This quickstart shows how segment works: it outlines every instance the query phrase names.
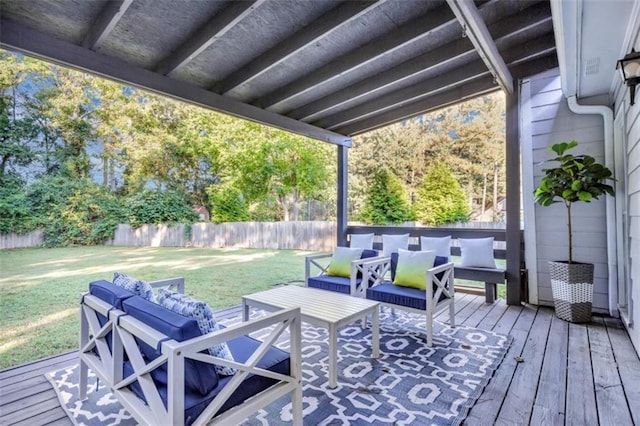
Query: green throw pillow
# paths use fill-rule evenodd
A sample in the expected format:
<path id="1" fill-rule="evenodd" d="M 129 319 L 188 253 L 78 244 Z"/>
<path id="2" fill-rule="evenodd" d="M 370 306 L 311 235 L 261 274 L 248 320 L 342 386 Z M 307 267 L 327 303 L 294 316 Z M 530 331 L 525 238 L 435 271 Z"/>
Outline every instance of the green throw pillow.
<path id="1" fill-rule="evenodd" d="M 327 275 L 345 277 L 349 278 L 351 273 L 351 262 L 360 258 L 364 249 L 360 248 L 336 247 L 332 255 L 330 263 L 327 271 Z"/>
<path id="2" fill-rule="evenodd" d="M 413 251 L 398 249 L 398 262 L 395 277 L 393 284 L 397 285 L 425 290 L 426 288 L 426 276 L 427 270 L 433 268 L 435 257 L 435 251 Z"/>

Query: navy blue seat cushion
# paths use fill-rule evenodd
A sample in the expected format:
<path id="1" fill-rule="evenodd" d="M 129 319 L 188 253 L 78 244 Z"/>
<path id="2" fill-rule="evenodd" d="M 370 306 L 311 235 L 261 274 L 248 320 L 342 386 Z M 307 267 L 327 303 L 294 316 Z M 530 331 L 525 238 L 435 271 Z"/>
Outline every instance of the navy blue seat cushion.
<path id="1" fill-rule="evenodd" d="M 345 277 L 341 277 L 326 275 L 319 275 L 321 276 L 311 277 L 308 280 L 308 287 L 310 287 L 342 293 L 346 294 L 350 294 L 350 279 Z M 361 283 L 361 277 L 356 280 L 356 286 L 359 287 Z"/>
<path id="2" fill-rule="evenodd" d="M 426 293 L 424 290 L 400 286 L 395 285 L 391 282 L 384 282 L 367 290 L 367 299 L 375 300 L 381 302 L 404 306 L 422 310 L 426 310 Z M 392 253 L 391 258 L 391 273 L 392 281 L 395 277 L 395 273 L 398 260 L 398 253 Z M 436 256 L 434 263 L 434 267 L 439 266 L 448 262 L 448 258 L 440 256 Z M 446 298 L 445 294 L 441 294 L 438 301 L 439 302 Z M 437 274 L 441 279 L 443 273 Z M 434 292 L 438 289 L 434 284 Z"/>
<path id="3" fill-rule="evenodd" d="M 426 310 L 426 294 L 425 290 L 395 285 L 390 282 L 385 282 L 385 283 L 377 285 L 371 288 L 367 289 L 367 299 L 374 300 L 380 302 L 413 308 L 421 310 Z M 441 294 L 438 301 L 439 302 L 447 298 L 445 295 Z"/>
<path id="4" fill-rule="evenodd" d="M 276 380 L 250 374 L 245 380 L 234 392 L 221 408 L 218 414 L 222 413 L 275 384 Z M 185 394 L 185 425 L 191 425 L 204 410 L 209 403 L 213 400 L 233 377 L 221 377 L 218 386 L 206 395 L 201 395 L 188 390 Z M 272 346 L 258 363 L 257 367 L 283 374 L 290 374 L 290 357 L 288 353 Z M 246 335 L 228 342 L 228 345 L 236 361 L 245 363 L 251 354 L 262 343 Z M 161 382 L 158 387 L 162 399 L 166 408 L 167 400 L 166 371 L 164 371 L 165 381 Z M 138 397 L 146 401 L 137 382 L 133 382 L 131 388 Z M 130 364 L 125 363 L 125 375 L 131 374 L 132 370 Z"/>
<path id="5" fill-rule="evenodd" d="M 152 302 L 146 300 L 139 296 L 136 296 L 125 300 L 123 304 L 124 312 L 146 324 L 171 339 L 181 342 L 202 335 L 197 320 L 180 315 Z M 218 385 L 218 377 L 214 365 L 199 361 L 187 360 L 185 364 L 185 388 L 204 395 L 208 393 Z M 154 348 L 141 341 L 137 341 L 141 351 L 149 362 L 160 356 L 160 348 Z M 155 381 L 166 385 L 166 363 L 151 374 Z"/>

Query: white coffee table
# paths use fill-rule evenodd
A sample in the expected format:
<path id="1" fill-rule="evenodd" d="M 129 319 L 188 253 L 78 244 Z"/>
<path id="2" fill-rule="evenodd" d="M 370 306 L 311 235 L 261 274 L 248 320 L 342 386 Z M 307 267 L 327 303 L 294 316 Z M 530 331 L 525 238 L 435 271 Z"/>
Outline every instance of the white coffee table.
<path id="1" fill-rule="evenodd" d="M 268 311 L 272 311 L 293 307 L 300 307 L 302 321 L 327 329 L 329 336 L 329 386 L 334 389 L 337 385 L 337 356 L 338 330 L 341 326 L 351 323 L 370 314 L 372 318 L 372 358 L 379 358 L 379 325 L 378 302 L 359 298 L 339 293 L 311 288 L 294 286 L 282 286 L 242 297 L 243 311 L 243 322 L 248 320 L 250 307 L 255 307 Z"/>

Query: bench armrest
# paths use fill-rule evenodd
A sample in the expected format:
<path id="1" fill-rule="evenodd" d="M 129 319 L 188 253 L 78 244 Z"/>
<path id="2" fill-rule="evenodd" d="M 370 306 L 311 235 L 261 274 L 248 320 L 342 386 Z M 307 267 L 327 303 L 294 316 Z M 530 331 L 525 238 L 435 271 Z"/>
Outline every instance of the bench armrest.
<path id="1" fill-rule="evenodd" d="M 238 371 L 198 417 L 194 424 L 206 424 L 212 419 L 222 424 L 237 424 L 249 415 L 288 393 L 298 393 L 301 413 L 302 372 L 301 353 L 301 320 L 299 308 L 290 308 L 248 321 L 232 325 L 226 328 L 181 342 L 166 340 L 165 336 L 135 318 L 126 315 L 121 317 L 116 327 L 118 338 L 113 351 L 119 351 L 117 358 L 121 360 L 127 355 L 134 370 L 133 374 L 125 378 L 120 374 L 115 380 L 112 388 L 115 396 L 126 401 L 125 405 L 150 423 L 169 423 L 179 425 L 184 423 L 185 386 L 185 361 L 189 359 L 207 363 L 235 367 Z M 212 356 L 205 349 L 257 331 L 263 332 L 262 342 L 248 358 L 246 362 L 232 361 Z M 250 375 L 262 376 L 273 380 L 277 383 L 250 399 L 217 416 L 218 411 Z M 289 341 L 290 367 L 289 374 L 283 374 L 257 367 L 258 363 L 276 343 L 281 336 Z M 166 407 L 150 375 L 151 371 L 163 364 L 167 365 L 167 387 L 168 391 Z M 143 341 L 153 347 L 160 345 L 161 355 L 150 363 L 145 362 L 137 341 Z M 146 404 L 127 388 L 135 380 L 140 384 L 146 400 Z"/>
<path id="2" fill-rule="evenodd" d="M 385 281 L 385 277 L 391 268 L 391 258 L 389 257 L 380 256 L 378 257 L 366 259 L 366 262 L 362 262 L 363 276 L 363 283 L 366 282 L 368 287 L 378 285 Z M 365 287 L 361 285 L 361 287 Z"/>
<path id="3" fill-rule="evenodd" d="M 182 277 L 178 277 L 174 278 L 171 278 L 153 281 L 149 283 L 152 288 L 165 288 L 184 294 L 185 288 L 185 279 Z"/>
<path id="4" fill-rule="evenodd" d="M 333 253 L 322 253 L 320 254 L 310 255 L 305 257 L 305 286 L 309 285 L 308 284 L 308 280 L 312 275 L 312 270 L 314 267 L 318 270 L 313 272 L 314 274 L 313 276 L 321 275 L 326 272 L 330 262 L 319 262 L 319 260 L 324 259 L 330 259 Z"/>

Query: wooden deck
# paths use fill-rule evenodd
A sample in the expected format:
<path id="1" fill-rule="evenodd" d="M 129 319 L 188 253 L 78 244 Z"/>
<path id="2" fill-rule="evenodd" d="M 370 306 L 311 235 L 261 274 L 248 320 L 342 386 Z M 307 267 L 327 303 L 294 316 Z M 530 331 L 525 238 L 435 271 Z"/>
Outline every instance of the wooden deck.
<path id="1" fill-rule="evenodd" d="M 507 306 L 502 299 L 490 305 L 485 304 L 483 296 L 458 293 L 456 307 L 458 324 L 492 330 L 513 336 L 514 340 L 505 359 L 467 418 L 466 425 L 500 424 L 505 425 L 550 425 L 565 424 L 588 425 L 609 424 L 619 426 L 640 424 L 640 361 L 619 321 L 605 317 L 594 317 L 592 323 L 585 325 L 570 324 L 557 318 L 549 308 Z M 0 425 L 71 425 L 44 373 L 75 363 L 77 354 L 73 351 L 56 356 L 0 371 Z M 218 313 L 223 316 L 240 314 L 240 306 Z"/>

